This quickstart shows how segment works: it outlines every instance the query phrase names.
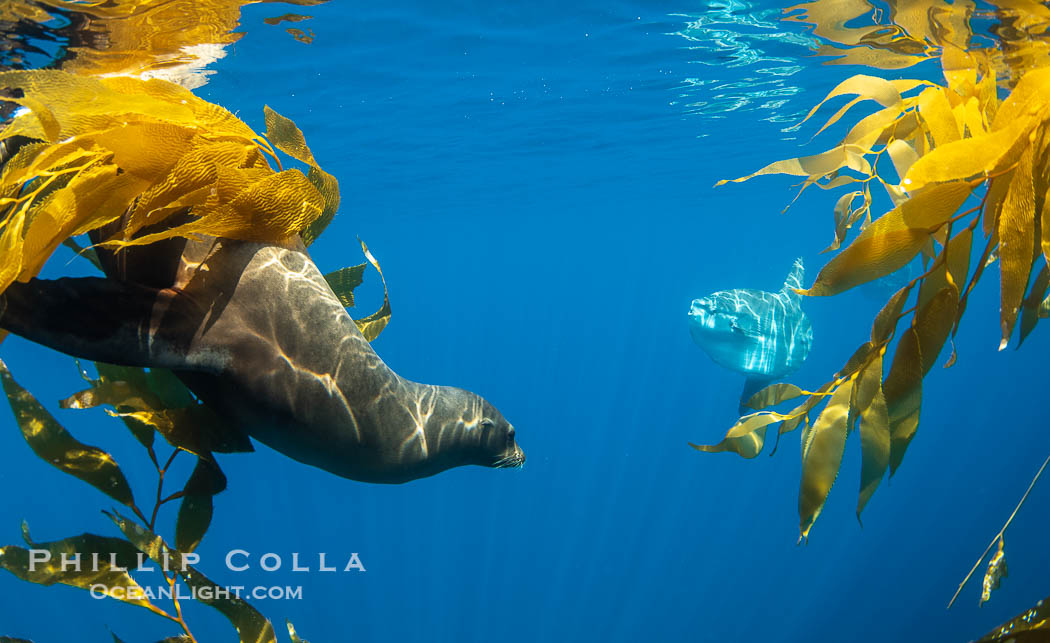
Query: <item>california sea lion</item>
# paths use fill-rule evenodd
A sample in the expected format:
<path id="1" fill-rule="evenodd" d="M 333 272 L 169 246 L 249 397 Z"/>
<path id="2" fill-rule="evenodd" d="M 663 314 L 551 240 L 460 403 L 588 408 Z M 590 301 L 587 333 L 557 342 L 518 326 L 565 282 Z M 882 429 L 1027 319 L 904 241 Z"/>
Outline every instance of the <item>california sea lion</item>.
<path id="1" fill-rule="evenodd" d="M 107 278 L 69 278 L 13 283 L 0 297 L 0 327 L 35 342 L 77 357 L 122 365 L 171 368 L 198 397 L 232 425 L 290 457 L 350 479 L 379 483 L 401 483 L 467 464 L 500 467 L 519 467 L 526 459 L 514 438 L 514 428 L 484 398 L 462 389 L 416 383 L 400 377 L 379 358 L 340 303 L 296 236 L 283 246 L 209 237 L 171 240 L 141 248 L 99 253 Z M 113 230 L 92 234 L 95 243 Z"/>

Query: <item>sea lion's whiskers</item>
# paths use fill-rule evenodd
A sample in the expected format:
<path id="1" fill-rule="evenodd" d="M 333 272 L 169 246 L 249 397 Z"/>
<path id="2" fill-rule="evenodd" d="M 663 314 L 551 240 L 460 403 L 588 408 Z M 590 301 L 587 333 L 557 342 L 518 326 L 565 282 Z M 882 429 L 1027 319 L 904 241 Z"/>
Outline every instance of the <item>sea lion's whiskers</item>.
<path id="1" fill-rule="evenodd" d="M 522 455 L 516 452 L 501 459 L 494 463 L 493 467 L 498 468 L 522 468 L 524 463 L 524 459 Z"/>

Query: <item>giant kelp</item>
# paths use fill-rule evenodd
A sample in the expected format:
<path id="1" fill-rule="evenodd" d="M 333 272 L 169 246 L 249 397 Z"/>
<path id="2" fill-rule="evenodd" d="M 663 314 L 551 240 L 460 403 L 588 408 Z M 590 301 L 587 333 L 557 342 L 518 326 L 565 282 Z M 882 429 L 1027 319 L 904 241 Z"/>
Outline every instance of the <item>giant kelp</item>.
<path id="1" fill-rule="evenodd" d="M 145 81 L 121 77 L 92 79 L 57 71 L 15 71 L 0 73 L 0 86 L 20 91 L 23 96 L 11 99 L 27 108 L 0 133 L 0 142 L 22 136 L 39 142 L 25 145 L 11 158 L 0 175 L 0 291 L 14 280 L 24 281 L 37 274 L 45 261 L 62 241 L 127 216 L 121 235 L 103 242 L 112 246 L 141 245 L 178 235 L 203 234 L 274 243 L 300 233 L 309 243 L 324 228 L 339 205 L 336 179 L 319 168 L 297 127 L 268 108 L 265 119 L 272 144 L 226 110 L 199 98 L 178 85 L 156 79 Z M 163 223 L 173 214 L 189 211 L 193 221 L 163 231 L 135 237 L 141 229 Z M 273 145 L 309 166 L 308 176 L 297 169 L 282 169 Z"/>
<path id="2" fill-rule="evenodd" d="M 848 434 L 859 431 L 862 457 L 857 519 L 884 476 L 896 472 L 919 425 L 923 381 L 947 343 L 952 344 L 946 366 L 956 362 L 954 338 L 971 292 L 991 264 L 999 263 L 1001 348 L 1007 346 L 1017 325 L 1020 344 L 1050 308 L 1046 295 L 1050 280 L 1050 209 L 1044 208 L 1050 185 L 1050 67 L 1044 66 L 1042 29 L 1011 30 L 1011 41 L 970 48 L 973 5 L 966 2 L 889 3 L 891 29 L 886 28 L 886 16 L 863 0 L 822 0 L 790 9 L 787 19 L 814 22 L 816 35 L 847 46 L 819 53 L 847 55 L 845 61 L 891 69 L 934 57 L 941 63 L 943 83 L 856 75 L 843 81 L 805 117 L 809 120 L 825 102 L 843 96 L 854 97 L 830 116 L 818 133 L 838 122 L 857 104 L 873 101 L 878 107 L 852 125 L 840 143 L 819 154 L 778 161 L 734 182 L 777 173 L 803 177 L 800 193 L 811 186 L 846 190 L 834 210 L 834 239 L 828 250 L 839 249 L 856 225 L 861 231 L 824 266 L 805 296 L 831 296 L 896 271 L 921 254 L 927 269 L 892 296 L 875 318 L 870 335 L 832 379 L 812 392 L 780 383 L 756 394 L 747 405 L 757 411 L 740 419 L 717 445 L 692 445 L 703 452 L 732 451 L 749 458 L 761 451 L 768 426 L 779 425 L 778 436 L 802 427 L 802 470 L 799 497 L 800 541 L 806 539 L 837 476 Z M 872 217 L 873 190 L 881 186 L 894 206 L 881 216 Z M 1000 24 L 1016 24 L 1027 3 L 1013 3 L 999 14 Z M 776 404 L 799 398 L 803 401 L 787 412 L 769 410 Z M 971 265 L 972 249 L 982 249 L 979 260 Z M 1028 26 L 1046 12 L 1032 10 Z M 870 14 L 872 25 L 857 19 Z"/>
<path id="3" fill-rule="evenodd" d="M 225 54 L 224 48 L 240 39 L 245 33 L 235 31 L 239 25 L 242 6 L 256 3 L 260 0 L 123 0 L 119 2 L 85 2 L 78 0 L 6 0 L 0 7 L 0 24 L 13 25 L 0 38 L 11 41 L 7 47 L 0 47 L 0 66 L 5 62 L 15 68 L 20 68 L 30 55 L 38 56 L 44 52 L 33 43 L 33 39 L 50 40 L 61 44 L 54 59 L 47 65 L 85 76 L 131 76 L 141 78 L 161 78 L 177 82 L 191 89 L 203 85 L 209 72 L 204 67 Z M 308 6 L 320 4 L 328 0 L 261 0 Z M 282 18 L 303 20 L 311 17 L 286 13 Z M 288 29 L 292 36 L 301 39 L 296 30 Z"/>
<path id="4" fill-rule="evenodd" d="M 322 170 L 294 122 L 265 107 L 266 137 L 258 134 L 228 111 L 166 81 L 123 78 L 91 79 L 57 71 L 0 72 L 0 85 L 15 90 L 23 110 L 0 134 L 0 142 L 14 142 L 17 149 L 0 172 L 0 289 L 35 276 L 59 243 L 72 243 L 72 237 L 123 217 L 124 226 L 100 245 L 116 248 L 150 243 L 175 236 L 205 235 L 278 243 L 298 234 L 308 245 L 321 234 L 339 207 L 337 180 Z M 0 363 L 0 378 L 22 433 L 32 450 L 49 464 L 94 486 L 125 509 L 106 512 L 122 537 L 86 534 L 38 544 L 23 524 L 25 544 L 52 552 L 52 564 L 31 566 L 27 549 L 14 545 L 0 547 L 0 566 L 27 581 L 48 585 L 57 583 L 88 589 L 94 586 L 133 588 L 140 586 L 131 572 L 140 553 L 156 561 L 179 561 L 197 548 L 211 523 L 214 496 L 227 486 L 214 454 L 252 449 L 248 437 L 230 430 L 191 394 L 170 371 L 96 364 L 97 379 L 81 371 L 90 387 L 61 401 L 64 408 L 111 407 L 110 414 L 121 419 L 145 450 L 158 475 L 152 510 L 140 506 L 116 460 L 103 449 L 78 442 Z M 272 624 L 244 600 L 215 593 L 216 585 L 195 568 L 174 563 L 177 571 L 162 570 L 164 582 L 173 589 L 181 582 L 195 591 L 193 596 L 222 613 L 237 630 L 241 641 L 276 641 Z M 361 283 L 368 262 L 383 276 L 378 262 L 362 241 L 367 262 L 327 274 L 326 279 L 345 306 L 354 305 L 353 289 Z M 176 623 L 184 633 L 175 640 L 195 641 L 175 596 L 169 609 L 147 597 L 123 592 L 106 595 L 145 608 Z M 194 469 L 179 491 L 164 495 L 165 476 L 178 455 L 197 458 Z M 391 316 L 387 294 L 380 311 L 356 321 L 369 341 L 381 332 Z M 173 546 L 155 532 L 160 509 L 178 500 Z M 115 560 L 82 572 L 58 564 L 62 552 Z M 278 150 L 306 166 L 307 172 L 282 168 Z M 171 451 L 164 459 L 154 437 L 159 433 Z M 288 623 L 290 640 L 301 641 Z"/>
<path id="5" fill-rule="evenodd" d="M 940 58 L 946 50 L 965 51 L 983 57 L 998 77 L 1011 86 L 1029 70 L 1047 66 L 1050 61 L 1050 8 L 1037 0 L 982 0 L 980 6 L 972 0 L 886 0 L 877 4 L 866 0 L 816 0 L 785 9 L 784 20 L 808 25 L 821 41 L 816 55 L 828 57 L 824 64 L 855 64 L 886 70 L 909 68 L 923 61 Z M 974 27 L 978 24 L 988 24 L 987 34 Z"/>
<path id="6" fill-rule="evenodd" d="M 24 580 L 43 585 L 61 584 L 90 591 L 144 608 L 172 622 L 184 632 L 178 640 L 197 642 L 183 614 L 180 599 L 190 595 L 222 613 L 238 632 L 239 641 L 257 643 L 277 642 L 273 626 L 261 613 L 241 598 L 230 595 L 183 559 L 198 547 L 210 524 L 213 512 L 212 497 L 225 489 L 227 481 L 211 451 L 245 450 L 245 445 L 226 445 L 206 436 L 211 429 L 222 431 L 221 424 L 204 425 L 197 423 L 203 415 L 168 417 L 165 431 L 150 419 L 166 413 L 172 405 L 184 410 L 198 405 L 169 371 L 121 368 L 98 364 L 99 380 L 92 380 L 92 387 L 64 401 L 64 407 L 82 407 L 111 403 L 146 452 L 157 473 L 157 486 L 147 497 L 154 498 L 152 511 L 140 508 L 124 473 L 110 453 L 78 441 L 26 390 L 17 383 L 4 363 L 0 360 L 0 379 L 26 443 L 46 462 L 64 472 L 80 478 L 126 508 L 134 518 L 124 516 L 116 510 L 103 511 L 121 532 L 121 537 L 86 533 L 50 542 L 33 541 L 27 523 L 22 524 L 23 540 L 32 550 L 47 552 L 46 560 L 32 559 L 29 549 L 16 545 L 0 546 L 0 567 Z M 181 490 L 164 495 L 164 481 L 176 457 L 183 453 L 196 458 L 196 464 Z M 176 519 L 174 547 L 155 532 L 160 508 L 177 500 L 180 504 Z M 151 576 L 146 572 L 159 572 L 171 591 L 171 607 L 165 607 L 138 582 Z M 159 456 L 161 449 L 153 442 L 156 429 L 172 447 L 166 459 Z M 140 569 L 143 554 L 158 564 L 158 568 Z M 63 564 L 64 559 L 78 554 L 85 563 L 74 566 Z M 180 581 L 193 591 L 181 593 L 176 589 Z M 299 640 L 289 622 L 288 627 L 292 642 Z"/>
<path id="7" fill-rule="evenodd" d="M 22 522 L 23 539 L 31 549 L 49 551 L 49 562 L 30 564 L 30 551 L 18 545 L 0 546 L 0 566 L 25 581 L 46 585 L 65 584 L 144 608 L 178 625 L 184 634 L 170 640 L 197 642 L 181 612 L 180 598 L 189 595 L 225 615 L 244 643 L 277 643 L 272 623 L 249 603 L 225 590 L 182 560 L 196 550 L 210 527 L 213 515 L 213 497 L 226 489 L 227 481 L 214 454 L 252 451 L 251 442 L 198 401 L 173 373 L 167 369 L 124 367 L 95 362 L 96 378 L 91 378 L 78 362 L 76 367 L 89 387 L 60 401 L 60 407 L 79 410 L 105 406 L 107 414 L 122 420 L 136 441 L 143 447 L 157 474 L 157 486 L 147 497 L 153 498 L 152 509 L 139 508 L 129 482 L 114 457 L 103 449 L 81 443 L 26 390 L 17 383 L 4 363 L 0 360 L 0 379 L 24 439 L 36 455 L 52 466 L 87 483 L 128 509 L 130 517 L 113 510 L 103 512 L 117 526 L 123 537 L 86 533 L 52 542 L 37 543 L 30 536 L 26 522 Z M 171 608 L 164 608 L 143 591 L 138 579 L 140 554 L 161 565 L 162 580 L 172 589 Z M 343 304 L 354 305 L 353 290 L 362 283 L 366 263 L 325 275 Z M 196 464 L 180 490 L 165 495 L 163 491 L 172 463 L 180 454 L 196 458 Z M 385 295 L 382 309 L 356 322 L 366 337 L 373 340 L 389 321 L 389 303 Z M 173 546 L 156 533 L 159 513 L 164 506 L 178 501 Z M 90 568 L 69 569 L 60 564 L 63 555 L 80 554 L 84 560 L 101 561 Z M 155 438 L 159 434 L 171 450 L 165 459 Z M 361 243 L 368 262 L 382 273 L 372 253 Z M 290 622 L 286 623 L 291 643 L 301 641 Z M 180 594 L 176 586 L 181 582 L 191 591 Z"/>

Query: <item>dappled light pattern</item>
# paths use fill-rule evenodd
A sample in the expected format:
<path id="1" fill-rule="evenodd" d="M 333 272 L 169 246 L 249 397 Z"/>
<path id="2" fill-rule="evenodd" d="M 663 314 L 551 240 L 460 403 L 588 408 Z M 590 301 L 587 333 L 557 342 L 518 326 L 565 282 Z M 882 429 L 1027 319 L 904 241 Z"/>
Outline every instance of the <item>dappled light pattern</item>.
<path id="1" fill-rule="evenodd" d="M 182 366 L 200 372 L 189 383 L 205 402 L 229 420 L 244 426 L 249 434 L 287 455 L 346 477 L 378 482 L 401 482 L 465 464 L 494 465 L 496 461 L 521 454 L 513 441 L 496 444 L 480 429 L 485 422 L 501 416 L 479 396 L 459 389 L 414 383 L 395 374 L 379 357 L 303 249 L 253 244 L 195 242 L 185 253 L 177 287 L 185 295 L 171 304 L 171 316 L 184 319 L 176 326 L 155 328 L 149 359 L 159 361 L 172 354 L 186 356 Z M 465 444 L 475 444 L 477 449 L 464 449 Z"/>
<path id="2" fill-rule="evenodd" d="M 802 476 L 799 495 L 800 539 L 806 538 L 836 478 L 847 436 L 859 427 L 862 462 L 857 518 L 886 473 L 894 474 L 918 428 L 923 380 L 957 330 L 971 291 L 989 266 L 998 263 L 1000 276 L 1000 349 L 1005 348 L 1019 324 L 1019 344 L 1046 313 L 1050 271 L 1050 210 L 1044 207 L 1050 182 L 1050 68 L 1027 69 L 1036 56 L 1008 56 L 1006 50 L 963 50 L 954 45 L 969 44 L 971 9 L 967 3 L 918 2 L 907 6 L 892 3 L 891 17 L 922 36 L 923 49 L 910 53 L 896 50 L 907 45 L 902 31 L 886 50 L 876 46 L 887 29 L 877 26 L 884 15 L 874 11 L 875 26 L 863 26 L 869 7 L 864 0 L 803 5 L 817 35 L 897 56 L 939 57 L 944 83 L 855 75 L 843 81 L 802 120 L 807 121 L 827 101 L 852 96 L 817 133 L 844 117 L 853 106 L 871 100 L 877 109 L 854 124 L 840 143 L 823 153 L 775 162 L 733 182 L 768 174 L 803 176 L 801 192 L 811 186 L 848 190 L 835 207 L 835 238 L 828 251 L 846 245 L 825 265 L 803 296 L 831 296 L 896 272 L 921 254 L 926 268 L 891 297 L 874 320 L 869 341 L 860 346 L 837 374 L 816 391 L 780 387 L 761 397 L 758 412 L 742 418 L 725 436 L 751 456 L 769 424 L 780 424 L 780 434 L 802 427 Z M 884 189 L 895 207 L 878 218 L 872 212 L 872 188 Z M 786 413 L 764 409 L 799 396 L 804 402 Z M 1009 82 L 1019 78 L 1006 98 L 1000 101 L 998 81 Z M 971 266 L 973 244 L 983 248 L 980 259 Z M 997 14 L 1005 26 L 1017 13 Z M 946 367 L 957 360 L 953 341 Z M 815 422 L 809 417 L 823 403 Z M 881 52 L 883 68 L 891 65 Z M 1014 73 L 1002 74 L 1003 63 Z"/>
<path id="3" fill-rule="evenodd" d="M 678 94 L 672 103 L 685 113 L 699 115 L 709 118 L 723 118 L 726 113 L 738 111 L 755 113 L 765 120 L 782 123 L 796 123 L 799 117 L 788 108 L 790 97 L 802 93 L 802 88 L 792 82 L 792 77 L 804 68 L 800 56 L 806 56 L 817 44 L 813 38 L 779 21 L 779 10 L 758 7 L 751 3 L 738 0 L 710 4 L 701 13 L 673 14 L 669 17 L 676 22 L 684 22 L 680 29 L 668 34 L 684 40 L 678 45 L 688 52 L 689 62 L 695 66 L 674 90 Z M 720 76 L 726 68 L 740 68 L 741 77 L 731 80 Z"/>

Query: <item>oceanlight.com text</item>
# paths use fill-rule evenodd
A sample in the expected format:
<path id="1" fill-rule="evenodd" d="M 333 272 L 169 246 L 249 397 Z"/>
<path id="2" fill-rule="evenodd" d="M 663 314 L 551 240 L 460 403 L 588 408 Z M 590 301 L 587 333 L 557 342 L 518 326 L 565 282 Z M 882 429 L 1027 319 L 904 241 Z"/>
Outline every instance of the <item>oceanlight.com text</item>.
<path id="1" fill-rule="evenodd" d="M 160 599 L 192 599 L 206 601 L 239 598 L 262 600 L 266 599 L 277 600 L 302 600 L 302 586 L 231 586 L 221 587 L 217 586 L 185 587 L 181 585 L 152 587 L 146 586 L 109 586 L 102 584 L 95 584 L 88 587 L 92 597 L 97 599 L 114 598 L 121 600 L 147 600 L 152 601 Z"/>

